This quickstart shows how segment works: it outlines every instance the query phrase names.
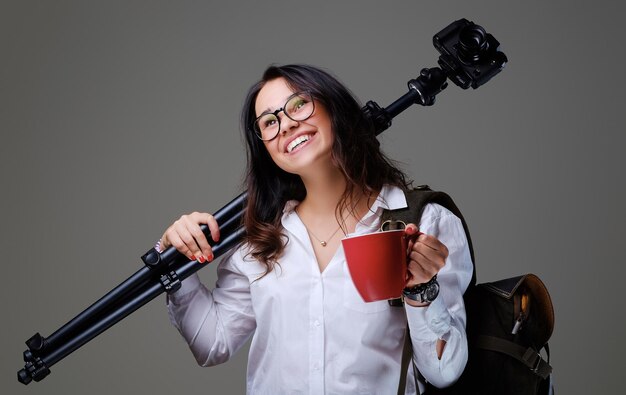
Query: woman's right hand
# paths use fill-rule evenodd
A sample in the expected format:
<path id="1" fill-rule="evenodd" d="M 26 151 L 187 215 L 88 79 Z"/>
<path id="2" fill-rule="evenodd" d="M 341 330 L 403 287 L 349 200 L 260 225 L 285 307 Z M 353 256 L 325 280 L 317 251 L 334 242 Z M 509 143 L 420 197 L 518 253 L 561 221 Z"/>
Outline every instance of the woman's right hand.
<path id="1" fill-rule="evenodd" d="M 193 212 L 193 213 L 182 216 L 167 229 L 161 238 L 161 251 L 173 246 L 180 252 L 192 260 L 197 260 L 202 263 L 213 260 L 214 256 L 206 237 L 202 231 L 199 225 L 207 224 L 214 242 L 219 241 L 220 234 L 218 224 L 214 217 L 210 214 L 206 213 Z"/>

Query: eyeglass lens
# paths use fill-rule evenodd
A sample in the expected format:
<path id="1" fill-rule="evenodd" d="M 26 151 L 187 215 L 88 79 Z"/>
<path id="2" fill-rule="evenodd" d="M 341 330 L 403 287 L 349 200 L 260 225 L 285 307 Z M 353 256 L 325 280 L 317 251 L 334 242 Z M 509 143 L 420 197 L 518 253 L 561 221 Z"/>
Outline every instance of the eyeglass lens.
<path id="1" fill-rule="evenodd" d="M 270 113 L 263 114 L 255 120 L 254 129 L 258 136 L 263 140 L 270 140 L 277 136 L 280 130 L 280 119 L 277 114 L 282 110 L 286 116 L 295 121 L 303 121 L 309 118 L 312 114 L 314 110 L 314 104 L 311 95 L 308 93 L 296 93 L 288 99 L 283 108 Z"/>

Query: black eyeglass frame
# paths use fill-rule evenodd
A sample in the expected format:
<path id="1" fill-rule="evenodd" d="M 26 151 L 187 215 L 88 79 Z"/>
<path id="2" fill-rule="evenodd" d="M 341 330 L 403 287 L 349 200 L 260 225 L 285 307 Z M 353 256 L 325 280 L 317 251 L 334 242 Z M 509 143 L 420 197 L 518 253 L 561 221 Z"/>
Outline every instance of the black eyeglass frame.
<path id="1" fill-rule="evenodd" d="M 279 113 L 282 112 L 290 119 L 296 122 L 304 121 L 310 118 L 315 112 L 315 101 L 313 95 L 310 91 L 299 91 L 289 96 L 286 100 L 284 105 L 280 108 L 272 112 L 263 112 L 260 116 L 256 118 L 252 125 L 252 129 L 255 134 L 260 140 L 265 141 L 271 141 L 275 139 L 280 132 L 281 128 L 281 120 L 278 116 Z M 311 103 L 313 107 L 310 114 L 304 118 L 300 119 L 295 119 L 286 112 L 285 108 L 288 102 L 298 96 L 304 96 L 310 99 L 310 103 Z M 270 114 L 274 115 L 278 123 L 278 127 L 275 135 L 268 139 L 263 139 L 261 131 L 258 125 L 258 121 L 263 117 Z"/>

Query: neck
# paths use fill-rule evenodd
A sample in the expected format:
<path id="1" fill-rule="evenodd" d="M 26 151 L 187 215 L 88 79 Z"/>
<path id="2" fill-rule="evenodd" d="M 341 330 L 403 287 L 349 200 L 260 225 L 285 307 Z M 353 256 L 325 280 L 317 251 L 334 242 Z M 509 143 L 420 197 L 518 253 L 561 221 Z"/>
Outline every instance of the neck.
<path id="1" fill-rule="evenodd" d="M 302 178 L 306 191 L 306 196 L 301 205 L 301 209 L 306 211 L 315 216 L 325 216 L 329 214 L 335 215 L 335 209 L 345 190 L 346 184 L 346 180 L 342 173 L 334 166 L 331 168 L 319 169 L 317 174 Z"/>

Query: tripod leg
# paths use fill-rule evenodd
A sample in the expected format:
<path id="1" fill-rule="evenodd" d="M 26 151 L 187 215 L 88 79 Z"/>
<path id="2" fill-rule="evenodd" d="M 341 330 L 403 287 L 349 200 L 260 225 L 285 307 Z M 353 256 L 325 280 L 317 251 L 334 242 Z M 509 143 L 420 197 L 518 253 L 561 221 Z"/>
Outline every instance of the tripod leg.
<path id="1" fill-rule="evenodd" d="M 79 330 L 100 313 L 124 298 L 125 296 L 146 284 L 151 279 L 151 274 L 148 268 L 144 267 L 130 277 L 82 312 L 51 335 L 43 340 L 43 344 L 37 347 L 27 341 L 27 344 L 32 351 L 39 352 L 45 351 L 46 348 L 53 348 L 73 333 Z"/>
<path id="2" fill-rule="evenodd" d="M 31 337 L 26 343 L 31 353 L 36 356 L 43 355 L 49 349 L 54 349 L 87 325 L 102 313 L 115 306 L 126 297 L 144 286 L 154 275 L 153 268 L 143 267 L 138 271 L 59 329 L 46 339 L 38 333 Z M 230 232 L 233 227 L 238 227 L 241 222 L 246 201 L 247 193 L 242 193 L 215 213 L 215 217 L 221 225 L 225 233 Z M 161 266 L 168 266 L 181 256 L 175 249 L 171 248 L 160 255 Z M 207 227 L 204 232 L 209 232 Z"/>
<path id="3" fill-rule="evenodd" d="M 164 287 L 158 276 L 150 276 L 142 286 L 124 294 L 124 297 L 116 300 L 108 300 L 116 303 L 100 306 L 98 315 L 91 314 L 88 320 L 82 320 L 80 327 L 75 326 L 75 330 L 65 332 L 63 337 L 57 336 L 53 345 L 49 344 L 38 352 L 25 351 L 24 355 L 26 364 L 25 368 L 18 372 L 18 380 L 26 385 L 33 379 L 39 381 L 49 374 L 50 367 L 103 332 L 165 291 Z M 221 241 L 214 245 L 213 250 L 215 258 L 219 257 L 239 243 L 245 231 L 241 226 L 225 234 Z M 207 265 L 194 261 L 189 261 L 180 254 L 171 268 L 181 281 Z"/>

